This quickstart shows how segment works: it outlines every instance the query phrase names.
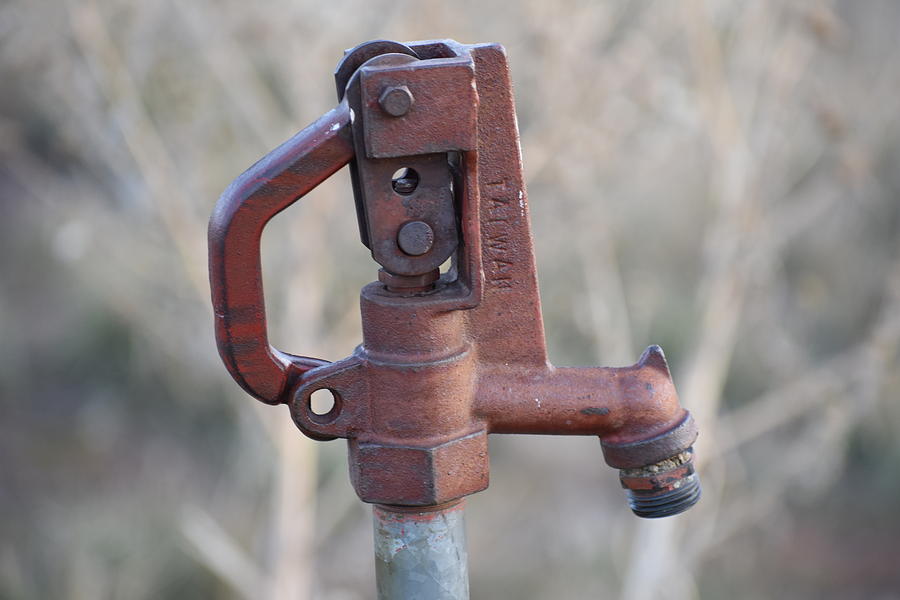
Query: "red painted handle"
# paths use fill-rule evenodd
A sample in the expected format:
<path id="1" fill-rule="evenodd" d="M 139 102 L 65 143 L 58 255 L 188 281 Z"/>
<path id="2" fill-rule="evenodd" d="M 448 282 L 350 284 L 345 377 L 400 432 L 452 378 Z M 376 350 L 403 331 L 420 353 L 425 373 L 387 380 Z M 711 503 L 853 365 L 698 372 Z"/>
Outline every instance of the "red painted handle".
<path id="1" fill-rule="evenodd" d="M 244 390 L 265 403 L 277 404 L 289 401 L 286 396 L 299 377 L 311 369 L 327 363 L 323 360 L 290 355 L 273 348 L 268 341 L 260 256 L 260 240 L 264 227 L 271 218 L 292 204 L 350 161 L 354 155 L 350 129 L 350 112 L 346 102 L 342 103 L 260 160 L 231 184 L 218 201 L 209 224 L 209 266 L 217 345 L 222 359 L 231 375 Z"/>

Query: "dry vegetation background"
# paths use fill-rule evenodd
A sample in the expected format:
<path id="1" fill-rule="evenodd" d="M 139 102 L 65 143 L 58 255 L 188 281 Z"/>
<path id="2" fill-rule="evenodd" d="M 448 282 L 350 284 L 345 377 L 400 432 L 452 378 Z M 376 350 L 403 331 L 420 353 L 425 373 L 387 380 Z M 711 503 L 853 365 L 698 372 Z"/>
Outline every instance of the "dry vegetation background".
<path id="1" fill-rule="evenodd" d="M 286 410 L 256 405 L 229 380 L 214 350 L 205 268 L 205 223 L 216 197 L 242 169 L 334 105 L 331 71 L 345 48 L 372 38 L 501 41 L 511 56 L 551 354 L 556 364 L 630 364 L 649 342 L 666 348 L 683 400 L 700 420 L 705 497 L 696 509 L 673 520 L 641 523 L 631 515 L 595 439 L 492 438 L 492 488 L 468 501 L 473 598 L 541 599 L 900 598 L 900 366 L 897 353 L 900 336 L 900 4 L 888 1 L 411 1 L 7 0 L 0 4 L 0 395 L 0 599 L 279 598 L 349 600 L 373 597 L 370 514 L 349 488 L 344 443 L 313 444 L 292 427 Z M 272 224 L 265 241 L 266 284 L 275 342 L 284 349 L 338 359 L 359 340 L 357 289 L 375 276 L 374 264 L 358 241 L 348 178 L 342 173 Z"/>

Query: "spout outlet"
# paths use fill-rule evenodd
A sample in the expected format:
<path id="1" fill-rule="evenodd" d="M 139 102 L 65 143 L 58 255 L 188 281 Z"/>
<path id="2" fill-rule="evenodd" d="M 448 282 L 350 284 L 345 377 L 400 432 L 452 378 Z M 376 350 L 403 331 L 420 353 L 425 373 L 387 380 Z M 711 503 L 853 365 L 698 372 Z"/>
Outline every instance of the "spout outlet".
<path id="1" fill-rule="evenodd" d="M 630 507 L 636 516 L 644 518 L 659 518 L 680 514 L 695 505 L 701 497 L 701 490 L 698 476 L 694 468 L 692 447 L 683 452 L 659 462 L 647 466 L 620 470 L 620 481 L 628 497 Z"/>

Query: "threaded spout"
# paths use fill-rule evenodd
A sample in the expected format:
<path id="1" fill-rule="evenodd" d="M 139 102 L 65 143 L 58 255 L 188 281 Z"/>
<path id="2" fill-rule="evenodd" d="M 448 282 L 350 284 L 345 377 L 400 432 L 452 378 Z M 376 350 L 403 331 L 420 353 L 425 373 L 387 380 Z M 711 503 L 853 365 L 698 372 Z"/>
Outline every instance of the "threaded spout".
<path id="1" fill-rule="evenodd" d="M 620 481 L 627 494 L 630 507 L 636 516 L 644 518 L 658 518 L 676 515 L 685 511 L 698 502 L 701 496 L 701 490 L 698 476 L 695 472 L 693 462 L 693 448 L 689 449 L 665 460 L 644 467 L 620 470 Z"/>

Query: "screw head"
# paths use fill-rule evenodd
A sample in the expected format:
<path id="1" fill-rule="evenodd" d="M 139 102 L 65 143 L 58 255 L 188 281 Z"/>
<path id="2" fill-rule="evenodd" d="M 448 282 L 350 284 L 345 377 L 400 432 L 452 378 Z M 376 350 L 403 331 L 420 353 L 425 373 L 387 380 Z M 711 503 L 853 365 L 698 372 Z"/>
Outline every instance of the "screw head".
<path id="1" fill-rule="evenodd" d="M 382 109 L 388 114 L 394 117 L 399 117 L 405 115 L 410 109 L 414 102 L 414 98 L 406 85 L 401 86 L 394 86 L 386 88 L 381 95 L 379 99 L 379 103 Z"/>
<path id="2" fill-rule="evenodd" d="M 428 252 L 432 247 L 434 240 L 434 233 L 431 227 L 427 223 L 420 221 L 412 221 L 403 225 L 398 232 L 397 241 L 400 248 L 404 253 L 413 256 L 419 256 Z"/>

